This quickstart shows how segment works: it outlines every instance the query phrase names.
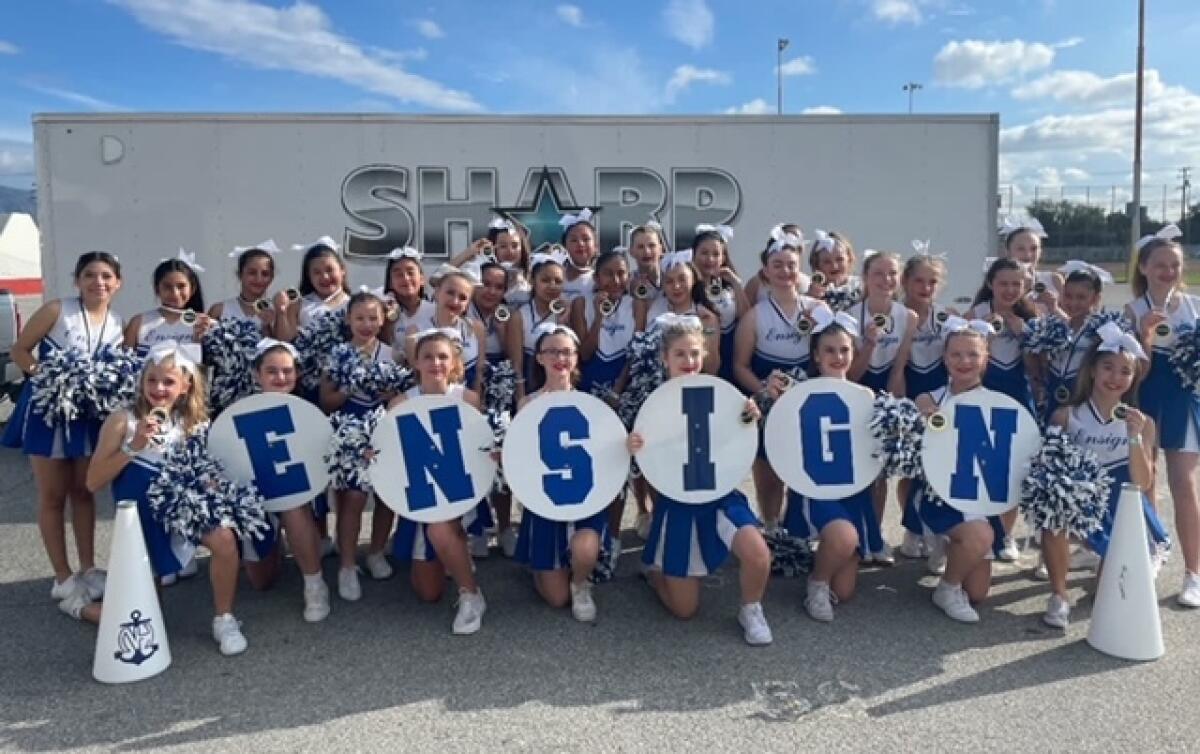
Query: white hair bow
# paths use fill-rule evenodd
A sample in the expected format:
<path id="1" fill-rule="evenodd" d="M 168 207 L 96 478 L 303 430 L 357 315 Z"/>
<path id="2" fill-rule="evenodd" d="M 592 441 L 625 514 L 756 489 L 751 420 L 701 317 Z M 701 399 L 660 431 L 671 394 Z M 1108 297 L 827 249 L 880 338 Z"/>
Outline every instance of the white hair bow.
<path id="1" fill-rule="evenodd" d="M 880 251 L 872 248 L 867 248 L 862 253 L 862 258 L 864 262 L 874 256 L 880 253 Z"/>
<path id="2" fill-rule="evenodd" d="M 258 244 L 247 246 L 235 246 L 233 250 L 228 254 L 228 258 L 238 258 L 244 253 L 251 250 L 260 250 L 266 252 L 272 256 L 280 254 L 282 252 L 273 239 L 268 239 Z"/>
<path id="3" fill-rule="evenodd" d="M 535 343 L 543 337 L 561 334 L 569 337 L 578 344 L 579 341 L 578 336 L 573 329 L 565 325 L 559 323 L 546 321 L 541 323 L 534 328 L 532 332 Z"/>
<path id="4" fill-rule="evenodd" d="M 1176 224 L 1171 224 L 1164 227 L 1154 234 L 1146 235 L 1140 238 L 1135 246 L 1139 252 L 1149 243 L 1156 240 L 1171 241 L 1181 237 L 1182 233 Z"/>
<path id="5" fill-rule="evenodd" d="M 1104 269 L 1081 260 L 1069 260 L 1057 270 L 1065 277 L 1077 272 L 1083 272 L 1091 275 L 1097 278 L 1104 284 L 1110 284 L 1114 283 L 1114 278 L 1108 271 Z"/>
<path id="6" fill-rule="evenodd" d="M 985 321 L 977 319 L 973 319 L 969 321 L 959 316 L 951 315 L 946 320 L 941 326 L 941 333 L 944 340 L 953 334 L 969 331 L 973 331 L 983 336 L 986 339 L 995 333 L 991 324 Z"/>
<path id="7" fill-rule="evenodd" d="M 567 260 L 566 252 L 556 249 L 549 252 L 538 252 L 533 254 L 530 259 L 530 269 L 532 270 L 542 264 L 548 263 L 552 263 L 564 266 Z"/>
<path id="8" fill-rule="evenodd" d="M 693 259 L 693 251 L 691 248 L 668 253 L 662 258 L 661 265 L 661 269 L 665 272 L 676 266 L 691 263 Z"/>
<path id="9" fill-rule="evenodd" d="M 989 271 L 991 267 L 999 258 L 994 256 L 988 256 L 984 258 L 983 271 L 985 274 Z"/>
<path id="10" fill-rule="evenodd" d="M 769 237 L 774 240 L 788 234 L 783 224 L 777 224 L 770 230 Z M 799 229 L 789 234 L 791 235 L 799 237 L 803 243 L 804 235 L 800 229 Z"/>
<path id="11" fill-rule="evenodd" d="M 671 312 L 667 312 L 657 316 L 654 321 L 654 327 L 661 328 L 671 327 L 691 331 L 702 331 L 703 327 L 702 322 L 698 316 L 694 314 L 678 314 Z"/>
<path id="12" fill-rule="evenodd" d="M 705 223 L 700 223 L 695 228 L 695 234 L 699 235 L 703 233 L 715 233 L 721 237 L 727 245 L 729 244 L 734 236 L 734 230 L 731 226 L 723 224 L 714 225 Z"/>
<path id="13" fill-rule="evenodd" d="M 517 233 L 516 225 L 510 220 L 506 218 L 497 216 L 493 218 L 488 225 L 489 230 L 493 230 L 513 233 Z"/>
<path id="14" fill-rule="evenodd" d="M 1129 353 L 1141 360 L 1148 360 L 1145 352 L 1138 340 L 1131 334 L 1125 331 L 1116 322 L 1108 322 L 1097 329 L 1096 334 L 1101 339 L 1097 351 L 1104 352 L 1120 353 L 1124 352 Z"/>
<path id="15" fill-rule="evenodd" d="M 479 276 L 471 271 L 446 263 L 442 263 L 430 276 L 430 281 L 437 285 L 441 279 L 451 275 L 457 275 L 465 278 L 474 285 L 479 285 Z"/>
<path id="16" fill-rule="evenodd" d="M 811 247 L 815 252 L 834 251 L 836 244 L 836 240 L 825 231 L 821 229 L 814 229 L 814 239 Z"/>
<path id="17" fill-rule="evenodd" d="M 414 335 L 418 344 L 424 339 L 438 335 L 446 337 L 461 346 L 463 338 L 461 333 L 456 329 L 448 327 L 431 327 L 415 332 Z"/>
<path id="18" fill-rule="evenodd" d="M 593 213 L 591 209 L 585 207 L 580 211 L 578 215 L 570 214 L 564 214 L 560 219 L 559 224 L 564 230 L 568 230 L 575 225 L 582 223 L 590 223 L 593 217 Z"/>
<path id="19" fill-rule="evenodd" d="M 802 249 L 804 242 L 802 234 L 798 234 L 786 232 L 782 225 L 776 225 L 771 232 L 772 242 L 768 249 L 768 255 L 776 253 L 788 248 L 794 249 L 798 252 Z"/>
<path id="20" fill-rule="evenodd" d="M 1039 220 L 1032 217 L 1019 218 L 1011 215 L 1005 217 L 1002 222 L 999 230 L 1001 235 L 1006 239 L 1015 233 L 1022 231 L 1028 231 L 1034 234 L 1040 238 L 1047 238 L 1048 236 Z"/>
<path id="21" fill-rule="evenodd" d="M 255 359 L 262 357 L 264 353 L 276 347 L 282 347 L 292 355 L 294 359 L 299 359 L 299 353 L 295 347 L 290 343 L 272 338 L 264 338 L 259 340 L 255 347 Z"/>
<path id="22" fill-rule="evenodd" d="M 422 253 L 416 248 L 409 246 L 396 247 L 391 250 L 388 255 L 388 259 L 411 259 L 415 261 L 420 262 L 422 258 Z"/>
<path id="23" fill-rule="evenodd" d="M 182 262 L 194 271 L 198 273 L 204 272 L 205 268 L 199 265 L 196 261 L 196 254 L 187 252 L 186 250 L 180 247 L 176 256 L 174 259 Z M 171 261 L 165 258 L 160 261 Z"/>
<path id="24" fill-rule="evenodd" d="M 836 325 L 847 331 L 852 336 L 857 337 L 859 333 L 858 323 L 848 313 L 841 311 L 835 313 L 826 306 L 814 308 L 809 314 L 814 322 L 812 330 L 813 334 L 819 333 L 831 326 Z"/>
<path id="25" fill-rule="evenodd" d="M 914 239 L 910 242 L 916 254 L 929 255 L 931 246 L 931 240 L 926 240 Z"/>
<path id="26" fill-rule="evenodd" d="M 336 253 L 340 253 L 341 247 L 333 238 L 327 235 L 323 235 L 314 241 L 308 244 L 293 244 L 291 248 L 293 252 L 298 251 L 306 254 L 314 248 L 323 246 L 331 249 Z"/>
<path id="27" fill-rule="evenodd" d="M 202 354 L 200 345 L 193 343 L 180 343 L 175 340 L 165 340 L 154 344 L 149 350 L 146 356 L 147 360 L 157 365 L 169 357 L 173 358 L 175 365 L 195 375 L 198 369 L 197 364 L 201 359 Z"/>
<path id="28" fill-rule="evenodd" d="M 479 259 L 475 259 L 466 263 L 460 268 L 461 272 L 477 286 L 482 284 L 482 263 Z"/>

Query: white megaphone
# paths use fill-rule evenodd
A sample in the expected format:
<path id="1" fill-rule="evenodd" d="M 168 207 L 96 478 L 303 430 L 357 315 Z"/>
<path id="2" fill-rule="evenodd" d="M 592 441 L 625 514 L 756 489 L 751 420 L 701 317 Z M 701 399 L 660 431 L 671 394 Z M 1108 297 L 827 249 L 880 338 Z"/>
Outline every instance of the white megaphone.
<path id="1" fill-rule="evenodd" d="M 104 683 L 124 683 L 147 679 L 164 671 L 172 663 L 167 636 L 135 501 L 122 499 L 117 505 L 110 557 L 108 563 L 107 589 L 103 603 L 93 666 L 93 678 Z"/>
<path id="2" fill-rule="evenodd" d="M 1087 642 L 1097 650 L 1122 659 L 1142 661 L 1158 659 L 1165 653 L 1159 609 L 1145 523 L 1141 493 L 1137 487 L 1128 483 L 1123 485 L 1093 609 Z"/>

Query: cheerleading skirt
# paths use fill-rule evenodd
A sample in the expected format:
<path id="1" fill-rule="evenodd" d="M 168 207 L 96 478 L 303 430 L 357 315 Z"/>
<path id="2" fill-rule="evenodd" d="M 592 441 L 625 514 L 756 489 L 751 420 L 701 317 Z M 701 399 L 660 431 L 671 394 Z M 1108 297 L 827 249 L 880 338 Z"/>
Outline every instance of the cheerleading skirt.
<path id="1" fill-rule="evenodd" d="M 1106 555 L 1118 506 L 1120 502 L 1123 483 L 1130 482 L 1128 464 L 1123 464 L 1109 471 L 1113 478 L 1108 499 L 1108 506 L 1102 521 L 1102 528 L 1088 536 L 1087 545 L 1102 558 Z M 1150 501 L 1144 494 L 1139 494 L 1147 531 L 1149 545 L 1152 553 L 1158 548 L 1166 549 L 1171 546 L 1171 540 L 1167 530 Z"/>
<path id="2" fill-rule="evenodd" d="M 688 504 L 675 501 L 660 494 L 656 495 L 649 536 L 643 551 L 643 562 L 669 576 L 678 578 L 703 577 L 716 571 L 726 560 L 737 532 L 746 526 L 757 526 L 758 522 L 743 494 L 736 490 L 717 500 L 704 504 Z"/>
<path id="3" fill-rule="evenodd" d="M 65 424 L 53 423 L 32 404 L 32 380 L 26 379 L 0 443 L 5 447 L 20 449 L 27 455 L 57 459 L 73 459 L 90 457 L 94 451 L 102 422 L 95 419 L 77 419 Z"/>
<path id="4" fill-rule="evenodd" d="M 607 526 L 607 508 L 593 515 L 575 522 L 552 521 L 526 510 L 522 516 L 514 559 L 518 562 L 526 564 L 534 571 L 551 571 L 570 568 L 571 540 L 577 531 L 594 531 L 603 542 Z"/>
<path id="5" fill-rule="evenodd" d="M 159 473 L 157 466 L 141 463 L 135 460 L 127 464 L 112 482 L 112 496 L 114 501 L 135 500 L 144 540 L 151 565 L 157 576 L 162 577 L 178 573 L 194 557 L 195 547 L 178 534 L 169 531 L 169 523 L 159 518 L 152 510 L 146 494 Z"/>
<path id="6" fill-rule="evenodd" d="M 1154 420 L 1158 430 L 1159 446 L 1165 450 L 1192 452 L 1200 452 L 1200 396 L 1185 388 L 1169 362 L 1167 353 L 1155 351 L 1152 355 L 1151 370 L 1140 386 L 1138 396 L 1140 410 Z"/>
<path id="7" fill-rule="evenodd" d="M 788 505 L 783 524 L 790 536 L 801 539 L 818 539 L 824 528 L 834 521 L 843 520 L 854 526 L 858 536 L 860 558 L 883 549 L 883 539 L 880 524 L 875 513 L 870 485 L 863 490 L 843 499 L 830 501 L 813 499 L 788 490 Z"/>

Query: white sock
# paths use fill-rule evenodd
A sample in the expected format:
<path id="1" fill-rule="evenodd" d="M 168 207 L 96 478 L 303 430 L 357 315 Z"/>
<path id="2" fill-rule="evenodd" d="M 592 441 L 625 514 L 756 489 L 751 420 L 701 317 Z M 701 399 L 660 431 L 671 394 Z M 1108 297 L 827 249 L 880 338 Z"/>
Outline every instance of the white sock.
<path id="1" fill-rule="evenodd" d="M 305 588 L 313 588 L 324 584 L 322 572 L 319 571 L 312 574 L 303 574 Z"/>

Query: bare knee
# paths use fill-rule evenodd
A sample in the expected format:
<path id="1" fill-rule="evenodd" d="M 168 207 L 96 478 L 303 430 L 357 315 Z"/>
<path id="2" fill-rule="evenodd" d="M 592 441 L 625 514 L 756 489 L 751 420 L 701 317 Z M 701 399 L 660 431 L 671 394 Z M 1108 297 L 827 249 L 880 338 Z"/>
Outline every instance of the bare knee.
<path id="1" fill-rule="evenodd" d="M 238 539 L 232 530 L 223 526 L 219 526 L 204 536 L 202 542 L 210 551 L 214 558 L 224 559 L 237 558 L 239 554 L 238 547 Z"/>
<path id="2" fill-rule="evenodd" d="M 432 603 L 440 602 L 444 594 L 445 576 L 444 570 L 435 562 L 412 561 L 411 584 L 415 594 L 421 602 Z"/>

